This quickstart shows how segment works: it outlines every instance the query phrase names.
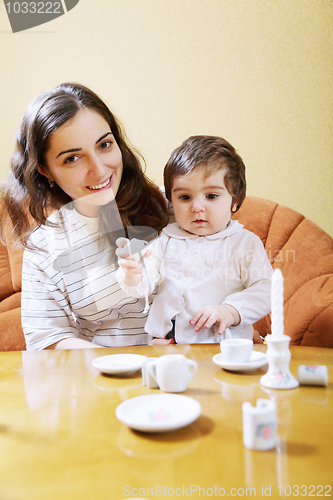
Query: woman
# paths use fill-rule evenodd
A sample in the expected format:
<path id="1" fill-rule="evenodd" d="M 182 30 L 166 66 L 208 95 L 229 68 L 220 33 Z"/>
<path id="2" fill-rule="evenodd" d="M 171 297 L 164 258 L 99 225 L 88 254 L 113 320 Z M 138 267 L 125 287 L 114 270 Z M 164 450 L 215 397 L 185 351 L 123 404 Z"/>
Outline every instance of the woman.
<path id="1" fill-rule="evenodd" d="M 128 145 L 118 122 L 103 101 L 93 92 L 82 85 L 66 83 L 35 98 L 28 107 L 18 131 L 16 149 L 12 158 L 11 171 L 2 188 L 2 198 L 7 209 L 7 215 L 2 226 L 2 236 L 7 231 L 9 220 L 13 226 L 12 236 L 25 247 L 22 276 L 22 324 L 28 350 L 148 344 L 151 339 L 144 331 L 146 316 L 144 299 L 130 299 L 120 288 L 115 277 L 116 265 L 114 240 L 119 236 L 137 236 L 137 227 L 153 228 L 158 233 L 168 222 L 166 203 L 163 196 L 144 174 L 138 157 Z"/>

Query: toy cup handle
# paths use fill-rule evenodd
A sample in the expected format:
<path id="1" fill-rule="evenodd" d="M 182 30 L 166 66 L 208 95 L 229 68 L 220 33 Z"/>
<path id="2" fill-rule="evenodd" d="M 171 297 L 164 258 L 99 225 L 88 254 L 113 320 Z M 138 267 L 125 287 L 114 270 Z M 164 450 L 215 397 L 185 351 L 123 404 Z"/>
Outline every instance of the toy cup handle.
<path id="1" fill-rule="evenodd" d="M 157 385 L 156 374 L 156 360 L 148 365 L 148 372 L 153 379 L 155 380 L 155 381 Z"/>
<path id="2" fill-rule="evenodd" d="M 188 364 L 189 370 L 192 376 L 193 377 L 196 372 L 198 367 L 197 363 L 193 360 L 188 359 Z"/>
<path id="3" fill-rule="evenodd" d="M 158 358 L 149 358 L 143 363 L 142 370 L 142 375 L 143 385 L 147 386 L 149 388 L 158 388 L 158 385 L 155 379 L 155 377 L 152 377 L 149 371 L 149 366 Z"/>

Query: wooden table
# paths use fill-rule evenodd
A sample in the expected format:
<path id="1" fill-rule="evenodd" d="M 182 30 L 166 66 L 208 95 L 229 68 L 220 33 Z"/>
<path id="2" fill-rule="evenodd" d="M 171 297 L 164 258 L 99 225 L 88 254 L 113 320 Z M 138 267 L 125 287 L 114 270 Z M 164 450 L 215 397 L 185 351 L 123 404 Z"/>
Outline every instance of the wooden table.
<path id="1" fill-rule="evenodd" d="M 242 497 L 271 498 L 332 496 L 333 422 L 333 350 L 307 347 L 291 347 L 291 371 L 296 377 L 298 364 L 326 364 L 329 370 L 329 387 L 300 387 L 290 390 L 268 390 L 260 385 L 259 379 L 267 371 L 267 366 L 250 373 L 236 374 L 222 370 L 212 362 L 213 355 L 219 352 L 219 345 L 166 346 L 58 351 L 0 353 L 0 500 L 115 500 L 127 498 L 163 498 Z M 198 400 L 202 407 L 202 415 L 189 426 L 168 434 L 145 434 L 133 431 L 116 419 L 114 410 L 124 400 L 141 395 L 161 392 L 142 386 L 141 372 L 123 378 L 100 375 L 92 366 L 92 360 L 98 356 L 121 352 L 130 352 L 152 356 L 159 356 L 166 353 L 182 353 L 198 362 L 198 369 L 184 394 Z M 257 398 L 275 399 L 278 409 L 278 445 L 276 449 L 264 452 L 245 449 L 242 440 L 242 402 L 249 401 L 255 406 Z M 267 346 L 261 345 L 254 348 L 264 352 Z"/>

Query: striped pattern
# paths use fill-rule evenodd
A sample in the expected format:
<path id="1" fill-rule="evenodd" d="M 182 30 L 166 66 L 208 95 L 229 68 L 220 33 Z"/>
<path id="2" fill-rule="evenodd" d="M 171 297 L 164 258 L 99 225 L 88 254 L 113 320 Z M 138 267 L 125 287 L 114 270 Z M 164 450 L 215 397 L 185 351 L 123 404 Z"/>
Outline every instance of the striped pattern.
<path id="1" fill-rule="evenodd" d="M 146 300 L 129 297 L 120 287 L 116 279 L 116 271 L 114 253 L 105 236 L 99 231 L 97 219 L 83 217 L 74 210 L 63 208 L 51 216 L 49 220 L 58 226 L 44 226 L 36 230 L 31 236 L 29 241 L 41 250 L 37 251 L 25 250 L 24 255 L 22 277 L 22 324 L 28 350 L 39 350 L 68 337 L 81 338 L 103 346 L 122 346 L 148 344 L 152 338 L 145 332 L 144 327 L 148 313 L 143 313 Z M 149 304 L 154 297 L 149 296 Z"/>

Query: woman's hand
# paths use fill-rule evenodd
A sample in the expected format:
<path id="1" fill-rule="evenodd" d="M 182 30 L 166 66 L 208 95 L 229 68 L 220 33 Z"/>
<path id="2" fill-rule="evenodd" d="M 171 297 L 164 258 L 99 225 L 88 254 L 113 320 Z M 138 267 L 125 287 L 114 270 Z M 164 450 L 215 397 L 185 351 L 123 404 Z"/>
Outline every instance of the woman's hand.
<path id="1" fill-rule="evenodd" d="M 238 311 L 232 306 L 224 304 L 226 305 L 215 305 L 207 306 L 198 310 L 193 317 L 189 322 L 192 325 L 196 325 L 195 328 L 196 331 L 200 331 L 203 326 L 208 329 L 216 323 L 219 325 L 217 333 L 221 335 L 224 333 L 225 329 L 231 326 L 237 326 L 240 322 L 240 317 Z"/>
<path id="2" fill-rule="evenodd" d="M 175 340 L 174 338 L 166 339 L 156 338 L 152 340 L 149 345 L 162 345 L 171 344 L 175 344 Z"/>

